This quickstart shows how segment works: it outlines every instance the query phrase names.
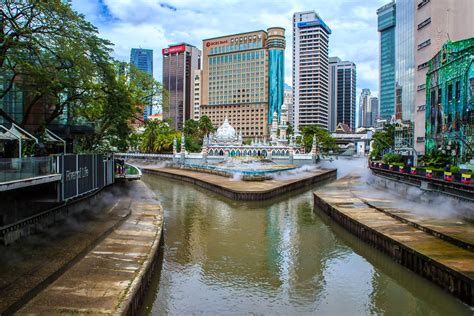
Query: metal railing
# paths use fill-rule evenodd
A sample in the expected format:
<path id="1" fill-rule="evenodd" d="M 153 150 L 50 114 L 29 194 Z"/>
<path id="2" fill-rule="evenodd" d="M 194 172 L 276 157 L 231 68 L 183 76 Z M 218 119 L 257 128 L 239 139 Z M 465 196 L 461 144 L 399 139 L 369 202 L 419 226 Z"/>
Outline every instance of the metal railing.
<path id="1" fill-rule="evenodd" d="M 57 173 L 56 158 L 52 156 L 50 157 L 32 157 L 14 158 L 0 159 L 0 182 L 5 182 L 25 179 L 48 175 Z"/>

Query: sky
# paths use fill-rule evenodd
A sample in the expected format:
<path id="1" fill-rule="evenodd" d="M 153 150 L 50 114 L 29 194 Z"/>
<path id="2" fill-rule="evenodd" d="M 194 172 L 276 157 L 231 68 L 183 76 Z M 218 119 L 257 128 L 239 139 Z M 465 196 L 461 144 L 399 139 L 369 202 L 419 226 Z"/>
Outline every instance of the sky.
<path id="1" fill-rule="evenodd" d="M 329 41 L 329 56 L 335 56 L 356 63 L 357 71 L 357 100 L 362 88 L 369 88 L 374 96 L 378 96 L 378 75 L 379 35 L 377 31 L 377 19 L 376 10 L 389 1 L 385 0 L 274 0 L 254 0 L 250 1 L 242 0 L 170 0 L 166 1 L 154 0 L 72 0 L 72 5 L 75 10 L 82 14 L 99 29 L 100 35 L 114 43 L 114 57 L 119 60 L 129 62 L 131 48 L 145 48 L 154 50 L 154 78 L 162 82 L 162 61 L 161 50 L 171 44 L 185 42 L 202 49 L 202 39 L 264 29 L 275 26 L 286 28 L 287 47 L 285 53 L 285 82 L 291 86 L 292 30 L 292 16 L 294 12 L 315 10 L 332 31 Z"/>

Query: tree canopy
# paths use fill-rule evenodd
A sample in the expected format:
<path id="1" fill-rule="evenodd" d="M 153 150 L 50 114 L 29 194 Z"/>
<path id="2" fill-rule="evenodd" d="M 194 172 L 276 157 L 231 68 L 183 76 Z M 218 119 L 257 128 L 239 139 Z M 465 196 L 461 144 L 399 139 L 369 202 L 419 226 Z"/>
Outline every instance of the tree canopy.
<path id="1" fill-rule="evenodd" d="M 99 37 L 97 28 L 87 21 L 84 16 L 75 12 L 69 3 L 58 0 L 33 0 L 29 1 L 5 1 L 0 8 L 0 105 L 4 104 L 2 100 L 17 88 L 24 93 L 22 114 L 19 119 L 0 106 L 0 114 L 5 120 L 24 126 L 32 123 L 36 104 L 41 103 L 45 107 L 41 120 L 34 118 L 35 125 L 33 132 L 59 120 L 63 123 L 70 124 L 77 122 L 93 122 L 95 126 L 95 134 L 82 137 L 80 146 L 81 150 L 95 150 L 107 143 L 108 147 L 123 150 L 128 147 L 128 139 L 131 134 L 131 124 L 142 121 L 143 107 L 147 105 L 166 105 L 166 96 L 161 85 L 150 76 L 125 63 L 118 63 L 111 56 L 113 43 Z"/>
<path id="2" fill-rule="evenodd" d="M 381 159 L 385 153 L 393 148 L 394 144 L 394 138 L 395 126 L 390 124 L 386 124 L 383 130 L 375 132 L 372 138 L 372 146 L 371 159 Z"/>
<path id="3" fill-rule="evenodd" d="M 335 140 L 328 131 L 316 125 L 312 125 L 303 127 L 302 132 L 302 139 L 306 152 L 310 151 L 312 147 L 313 140 L 313 136 L 316 135 L 316 141 L 319 148 L 322 153 L 328 153 L 337 149 L 337 145 Z"/>

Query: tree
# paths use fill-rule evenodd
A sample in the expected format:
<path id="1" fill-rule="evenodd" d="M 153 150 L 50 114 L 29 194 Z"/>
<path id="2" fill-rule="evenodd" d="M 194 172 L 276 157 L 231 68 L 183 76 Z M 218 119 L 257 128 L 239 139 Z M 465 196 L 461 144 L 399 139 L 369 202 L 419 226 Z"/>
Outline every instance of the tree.
<path id="1" fill-rule="evenodd" d="M 288 125 L 287 132 L 287 137 L 288 139 L 292 136 L 294 135 L 294 129 L 293 125 L 289 122 L 286 124 Z"/>
<path id="2" fill-rule="evenodd" d="M 72 109 L 87 103 L 94 99 L 96 82 L 101 80 L 103 73 L 102 66 L 110 63 L 111 42 L 98 37 L 97 29 L 80 15 L 73 11 L 70 5 L 59 0 L 42 1 L 38 0 L 30 1 L 6 1 L 0 10 L 0 100 L 16 87 L 26 93 L 22 120 L 17 124 L 24 125 L 30 122 L 36 104 L 41 101 L 47 104 L 49 110 L 45 111 L 42 124 L 47 125 L 63 113 L 66 108 Z M 0 109 L 0 115 L 10 122 L 16 122 L 4 109 Z"/>
<path id="3" fill-rule="evenodd" d="M 172 152 L 173 138 L 178 140 L 181 138 L 181 134 L 177 131 L 171 128 L 168 122 L 164 121 L 147 121 L 141 144 L 139 149 L 143 152 L 147 152 L 168 153 Z"/>
<path id="4" fill-rule="evenodd" d="M 394 145 L 394 139 L 395 125 L 387 124 L 382 131 L 378 131 L 373 135 L 372 140 L 372 146 L 371 159 L 376 160 L 382 158 L 383 154 L 392 149 Z"/>
<path id="5" fill-rule="evenodd" d="M 134 134 L 130 123 L 137 121 L 143 121 L 143 114 L 142 109 L 145 99 L 151 98 L 156 100 L 153 102 L 162 102 L 166 99 L 166 95 L 163 91 L 161 84 L 155 81 L 152 77 L 125 63 L 104 64 L 103 69 L 104 73 L 102 82 L 97 82 L 94 100 L 76 110 L 76 115 L 84 118 L 88 121 L 95 122 L 96 128 L 94 134 L 84 136 L 82 140 L 83 148 L 92 149 L 104 141 L 108 141 L 112 147 L 120 151 L 126 150 L 130 144 L 130 136 Z M 153 124 L 149 123 L 150 129 L 154 128 Z M 147 147 L 149 152 L 153 150 Z"/>
<path id="6" fill-rule="evenodd" d="M 202 138 L 213 132 L 215 132 L 216 128 L 213 126 L 212 122 L 208 116 L 204 115 L 200 117 L 199 122 L 199 128 Z"/>
<path id="7" fill-rule="evenodd" d="M 328 153 L 337 149 L 337 145 L 335 140 L 328 131 L 316 125 L 309 126 L 305 126 L 302 130 L 302 136 L 303 136 L 302 140 L 305 147 L 305 151 L 307 152 L 311 150 L 313 141 L 313 136 L 316 135 L 316 141 L 319 148 L 322 153 Z"/>

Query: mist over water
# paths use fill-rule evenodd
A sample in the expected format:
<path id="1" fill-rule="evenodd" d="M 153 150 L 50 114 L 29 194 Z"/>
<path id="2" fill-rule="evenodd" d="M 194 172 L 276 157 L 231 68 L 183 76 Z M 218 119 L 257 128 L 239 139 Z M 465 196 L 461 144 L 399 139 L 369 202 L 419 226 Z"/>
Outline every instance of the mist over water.
<path id="1" fill-rule="evenodd" d="M 474 216 L 473 212 L 474 204 L 454 198 L 448 195 L 421 190 L 420 188 L 380 177 L 373 175 L 368 167 L 367 158 L 344 159 L 339 159 L 331 162 L 327 161 L 323 161 L 320 165 L 324 168 L 338 168 L 338 179 L 348 176 L 356 176 L 360 177 L 361 185 L 356 188 L 363 196 L 369 198 L 395 200 L 396 204 L 395 207 L 405 210 L 409 212 L 423 217 L 440 219 L 457 218 L 461 219 L 465 218 L 472 219 Z"/>

